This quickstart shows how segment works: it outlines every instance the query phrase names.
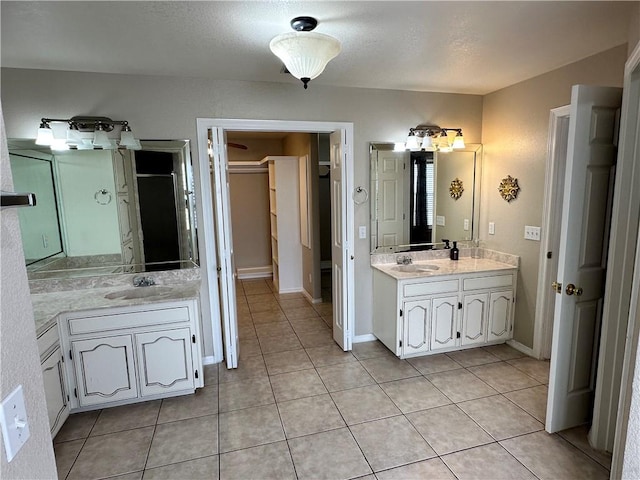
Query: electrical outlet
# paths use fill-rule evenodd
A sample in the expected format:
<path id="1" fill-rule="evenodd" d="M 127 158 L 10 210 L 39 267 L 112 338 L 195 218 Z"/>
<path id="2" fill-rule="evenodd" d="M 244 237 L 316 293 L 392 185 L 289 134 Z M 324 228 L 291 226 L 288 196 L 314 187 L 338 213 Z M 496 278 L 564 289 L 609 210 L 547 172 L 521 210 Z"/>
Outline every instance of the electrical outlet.
<path id="1" fill-rule="evenodd" d="M 488 232 L 490 235 L 494 235 L 495 233 L 495 223 L 493 222 L 489 222 L 488 228 Z"/>
<path id="2" fill-rule="evenodd" d="M 362 239 L 366 239 L 366 234 L 367 236 L 366 230 L 366 226 L 359 226 L 359 238 Z"/>
<path id="3" fill-rule="evenodd" d="M 524 238 L 528 240 L 539 241 L 540 241 L 541 235 L 541 229 L 540 227 L 530 226 L 525 226 L 524 234 Z"/>
<path id="4" fill-rule="evenodd" d="M 30 434 L 23 394 L 22 386 L 18 385 L 0 404 L 0 424 L 2 431 L 2 435 L 8 462 L 12 460 L 28 439 Z"/>
<path id="5" fill-rule="evenodd" d="M 445 217 L 443 216 L 436 216 L 436 225 L 439 226 L 445 226 Z"/>
<path id="6" fill-rule="evenodd" d="M 463 224 L 463 229 L 464 231 L 468 231 L 470 227 L 470 224 L 469 219 L 464 219 Z"/>

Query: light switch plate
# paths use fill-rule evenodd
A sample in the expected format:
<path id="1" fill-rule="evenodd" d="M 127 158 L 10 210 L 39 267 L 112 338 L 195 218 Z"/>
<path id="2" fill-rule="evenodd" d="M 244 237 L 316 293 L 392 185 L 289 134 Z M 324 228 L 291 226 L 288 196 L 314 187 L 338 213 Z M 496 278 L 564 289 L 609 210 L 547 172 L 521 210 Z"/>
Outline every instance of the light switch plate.
<path id="1" fill-rule="evenodd" d="M 526 240 L 540 241 L 541 235 L 541 229 L 540 227 L 530 226 L 525 226 L 524 237 Z"/>
<path id="2" fill-rule="evenodd" d="M 488 228 L 488 232 L 490 235 L 494 235 L 495 233 L 495 223 L 493 222 L 489 222 Z"/>
<path id="3" fill-rule="evenodd" d="M 436 225 L 439 226 L 445 226 L 445 217 L 443 216 L 436 216 Z"/>
<path id="4" fill-rule="evenodd" d="M 366 234 L 367 236 L 366 230 L 366 226 L 359 226 L 359 238 L 362 239 L 366 239 Z"/>
<path id="5" fill-rule="evenodd" d="M 463 229 L 464 231 L 468 231 L 470 227 L 470 224 L 469 219 L 464 219 L 463 224 Z"/>
<path id="6" fill-rule="evenodd" d="M 30 434 L 23 394 L 22 386 L 18 385 L 0 404 L 0 425 L 2 432 L 3 440 L 8 462 L 12 460 L 28 439 Z"/>

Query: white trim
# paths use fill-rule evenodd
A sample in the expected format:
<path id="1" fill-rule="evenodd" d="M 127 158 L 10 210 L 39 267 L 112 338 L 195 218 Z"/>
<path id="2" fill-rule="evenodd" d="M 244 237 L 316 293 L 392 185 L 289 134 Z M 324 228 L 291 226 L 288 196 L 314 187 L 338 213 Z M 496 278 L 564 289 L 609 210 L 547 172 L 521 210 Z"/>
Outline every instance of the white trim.
<path id="1" fill-rule="evenodd" d="M 203 356 L 202 363 L 204 365 L 209 365 L 219 363 L 218 361 L 217 363 L 214 356 L 205 356 L 204 358 Z"/>
<path id="2" fill-rule="evenodd" d="M 236 270 L 238 279 L 241 280 L 249 279 L 268 278 L 272 277 L 273 273 L 272 265 L 268 265 L 261 267 L 257 267 L 237 268 Z"/>
<path id="3" fill-rule="evenodd" d="M 305 290 L 303 289 L 301 292 L 305 298 L 313 304 L 316 304 L 323 303 L 323 299 L 321 298 L 315 298 Z"/>
<path id="4" fill-rule="evenodd" d="M 542 223 L 542 234 L 539 259 L 537 293 L 534 325 L 533 356 L 539 359 L 544 358 L 550 358 L 553 326 L 553 315 L 549 314 L 549 303 L 555 300 L 555 295 L 550 286 L 554 280 L 553 276 L 557 273 L 557 267 L 552 269 L 552 265 L 557 264 L 559 236 L 560 232 L 555 228 L 562 214 L 562 196 L 564 171 L 566 163 L 568 124 L 570 112 L 569 105 L 550 110 L 547 159 L 546 164 L 543 214 Z M 553 264 L 546 257 L 547 252 L 551 252 L 555 257 Z"/>
<path id="5" fill-rule="evenodd" d="M 506 342 L 508 345 L 517 350 L 520 352 L 532 357 L 535 357 L 534 352 L 532 348 L 528 347 L 521 343 L 515 340 L 511 339 Z"/>
<path id="6" fill-rule="evenodd" d="M 363 335 L 358 335 L 353 337 L 353 343 L 361 343 L 373 341 L 375 341 L 378 339 L 372 334 L 365 334 Z"/>

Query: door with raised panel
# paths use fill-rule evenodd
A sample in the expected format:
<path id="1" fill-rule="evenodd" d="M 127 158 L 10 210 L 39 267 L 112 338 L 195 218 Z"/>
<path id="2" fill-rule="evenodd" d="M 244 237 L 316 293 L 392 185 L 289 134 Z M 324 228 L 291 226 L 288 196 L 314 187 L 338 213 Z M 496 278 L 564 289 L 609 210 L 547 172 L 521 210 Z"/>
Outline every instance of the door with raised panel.
<path id="1" fill-rule="evenodd" d="M 431 316 L 431 350 L 435 350 L 443 348 L 454 347 L 458 344 L 458 296 L 451 296 L 450 297 L 436 298 L 432 299 Z"/>
<path id="2" fill-rule="evenodd" d="M 405 302 L 403 305 L 403 315 L 404 319 L 403 326 L 403 355 L 407 355 L 429 351 L 430 347 L 429 339 L 430 321 L 430 300 L 418 300 L 420 301 Z"/>
<path id="3" fill-rule="evenodd" d="M 486 335 L 486 326 L 488 314 L 489 293 L 483 293 L 481 294 L 475 294 L 465 295 L 463 299 L 462 334 L 461 345 L 468 345 L 485 343 Z"/>
<path id="4" fill-rule="evenodd" d="M 46 402 L 51 434 L 55 435 L 69 415 L 69 407 L 64 378 L 61 349 L 58 348 L 48 356 L 41 365 L 42 371 Z"/>
<path id="5" fill-rule="evenodd" d="M 133 346 L 131 335 L 121 335 L 110 337 L 72 341 L 71 345 L 77 382 L 77 396 L 80 406 L 86 406 L 138 397 L 135 372 Z"/>
<path id="6" fill-rule="evenodd" d="M 513 292 L 510 290 L 501 292 L 491 292 L 489 302 L 489 316 L 487 341 L 504 340 L 510 338 L 511 318 L 511 311 L 513 300 Z"/>
<path id="7" fill-rule="evenodd" d="M 190 328 L 136 334 L 135 339 L 141 396 L 159 394 L 176 391 L 194 389 L 194 377 L 191 350 L 191 339 Z"/>

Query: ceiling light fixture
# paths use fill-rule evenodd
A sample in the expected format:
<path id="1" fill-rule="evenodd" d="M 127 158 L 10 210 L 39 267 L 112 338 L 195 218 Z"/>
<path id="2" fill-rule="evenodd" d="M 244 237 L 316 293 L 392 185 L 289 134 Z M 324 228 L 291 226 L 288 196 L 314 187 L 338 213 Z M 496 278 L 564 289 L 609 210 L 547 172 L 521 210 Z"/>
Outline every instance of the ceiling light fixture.
<path id="1" fill-rule="evenodd" d="M 417 150 L 450 152 L 454 149 L 465 149 L 464 139 L 461 128 L 444 128 L 434 125 L 421 124 L 414 128 L 410 128 L 406 142 L 404 146 L 404 150 L 417 151 Z M 394 150 L 400 149 L 400 143 L 396 143 Z"/>
<path id="2" fill-rule="evenodd" d="M 131 150 L 137 150 L 141 149 L 140 141 L 135 138 L 127 121 L 113 120 L 107 117 L 75 116 L 69 119 L 42 118 L 36 140 L 36 144 L 50 147 L 55 150 L 75 149 L 84 150 L 99 148 L 104 149 L 114 149 L 119 147 Z M 53 129 L 51 127 L 52 123 L 67 123 L 66 139 L 55 138 Z M 108 136 L 117 126 L 121 129 L 119 141 Z"/>
<path id="3" fill-rule="evenodd" d="M 306 90 L 308 87 L 308 82 L 321 74 L 330 60 L 336 57 L 341 52 L 341 45 L 338 40 L 328 35 L 312 32 L 319 22 L 313 17 L 297 17 L 290 21 L 291 27 L 296 31 L 281 34 L 273 38 L 269 45 L 272 52 L 283 61 L 288 71 L 295 77 L 302 81 Z"/>

